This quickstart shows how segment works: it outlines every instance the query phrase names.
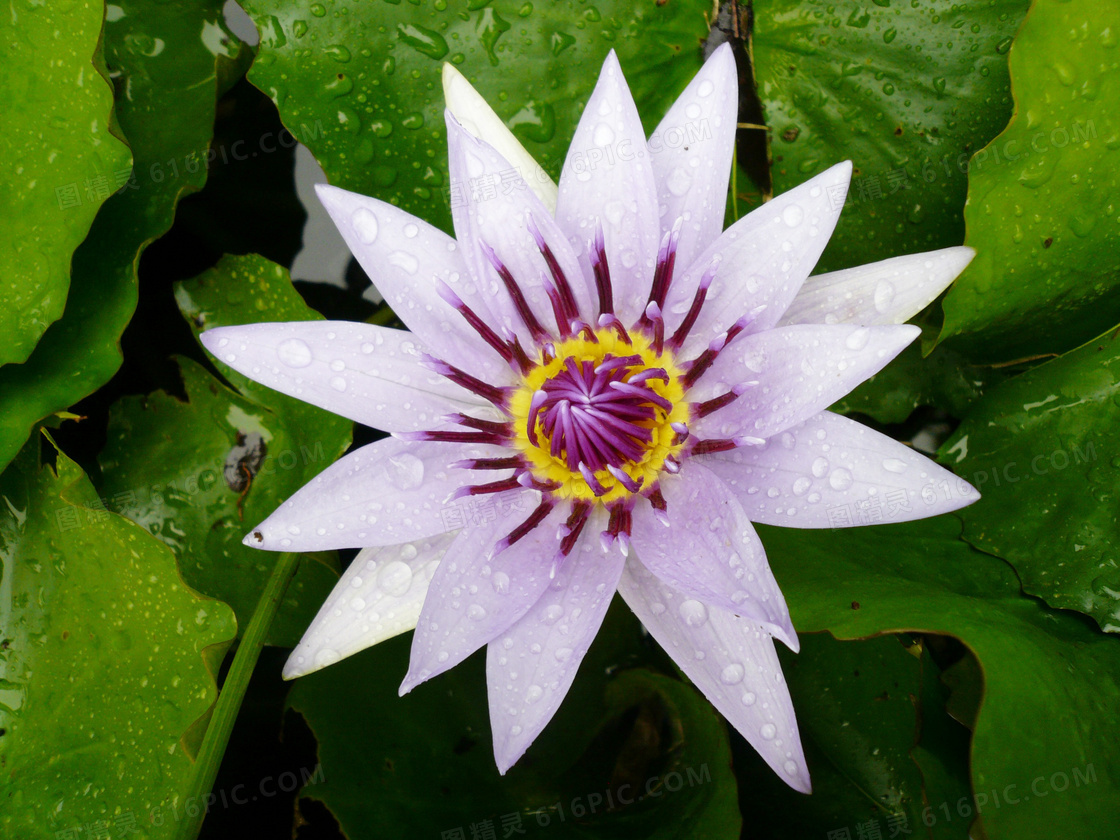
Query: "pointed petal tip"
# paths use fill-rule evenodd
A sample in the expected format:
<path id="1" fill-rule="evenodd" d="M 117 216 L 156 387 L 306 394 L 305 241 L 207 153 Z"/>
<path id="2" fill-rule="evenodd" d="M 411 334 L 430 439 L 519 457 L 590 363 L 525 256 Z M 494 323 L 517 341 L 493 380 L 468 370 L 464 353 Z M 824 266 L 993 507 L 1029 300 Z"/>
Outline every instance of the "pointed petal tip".
<path id="1" fill-rule="evenodd" d="M 791 788 L 800 793 L 808 795 L 812 795 L 812 784 L 810 776 L 807 769 L 802 769 L 800 764 L 799 769 L 794 779 L 785 779 Z"/>
<path id="2" fill-rule="evenodd" d="M 198 337 L 201 344 L 211 353 L 215 353 L 216 345 L 221 336 L 221 334 L 226 328 L 219 327 L 210 329 L 200 333 Z"/>
<path id="3" fill-rule="evenodd" d="M 281 677 L 285 681 L 290 681 L 303 676 L 310 672 L 296 663 L 296 656 L 300 649 L 297 647 L 289 657 L 282 669 Z"/>
<path id="4" fill-rule="evenodd" d="M 445 100 L 449 98 L 449 86 L 455 83 L 464 76 L 449 62 L 444 62 L 442 66 L 441 76 L 441 80 L 444 92 Z"/>

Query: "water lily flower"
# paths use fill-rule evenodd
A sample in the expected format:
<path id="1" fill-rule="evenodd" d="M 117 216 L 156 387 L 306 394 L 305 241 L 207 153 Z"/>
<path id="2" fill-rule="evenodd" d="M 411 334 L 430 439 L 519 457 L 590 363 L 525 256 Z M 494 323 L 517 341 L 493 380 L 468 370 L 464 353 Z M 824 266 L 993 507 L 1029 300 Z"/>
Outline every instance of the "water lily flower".
<path id="1" fill-rule="evenodd" d="M 739 95 L 732 52 L 725 45 L 714 52 L 647 141 L 615 54 L 609 54 L 576 131 L 557 188 L 463 77 L 448 66 L 445 75 L 454 239 L 388 203 L 324 185 L 318 194 L 350 247 L 409 331 L 349 322 L 255 324 L 209 330 L 201 340 L 218 359 L 257 381 L 392 435 L 354 451 L 320 474 L 248 535 L 247 545 L 280 552 L 362 547 L 284 668 L 287 679 L 309 673 L 398 633 L 416 629 L 402 693 L 454 666 L 484 645 L 496 763 L 503 773 L 521 756 L 557 710 L 617 591 L 695 684 L 789 785 L 806 792 L 810 785 L 793 709 L 776 654 L 774 638 L 796 651 L 799 639 L 751 521 L 806 529 L 859 523 L 829 515 L 867 502 L 890 522 L 935 515 L 975 500 L 977 493 L 913 450 L 825 408 L 891 361 L 920 331 L 903 323 L 941 292 L 973 255 L 964 247 L 905 257 L 806 279 L 833 231 L 851 175 L 850 163 L 838 164 L 722 230 Z M 953 493 L 927 491 L 950 479 Z"/>

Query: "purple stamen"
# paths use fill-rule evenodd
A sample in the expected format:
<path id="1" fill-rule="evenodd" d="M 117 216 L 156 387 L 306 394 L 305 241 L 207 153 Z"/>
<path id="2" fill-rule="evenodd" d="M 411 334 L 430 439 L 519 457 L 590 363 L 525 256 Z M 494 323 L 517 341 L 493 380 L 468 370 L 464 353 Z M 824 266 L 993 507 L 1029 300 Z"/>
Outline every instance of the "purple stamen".
<path id="1" fill-rule="evenodd" d="M 661 492 L 659 487 L 656 487 L 645 494 L 651 504 L 655 517 L 666 527 L 670 527 L 670 521 L 667 514 L 667 504 Z"/>
<path id="2" fill-rule="evenodd" d="M 519 469 L 524 467 L 524 463 L 520 456 L 510 456 L 512 457 L 495 458 L 465 459 L 451 463 L 450 468 L 455 468 L 471 470 L 492 470 Z"/>
<path id="3" fill-rule="evenodd" d="M 538 341 L 545 337 L 547 333 L 530 307 L 520 287 L 508 269 L 495 252 L 486 242 L 480 241 L 479 246 L 486 257 L 503 282 L 516 308 L 521 319 L 532 335 L 534 340 Z"/>
<path id="4" fill-rule="evenodd" d="M 459 488 L 448 497 L 447 501 L 451 502 L 467 496 L 482 495 L 503 492 L 516 489 L 520 486 L 517 478 L 512 477 L 498 481 L 479 485 L 465 485 Z"/>
<path id="5" fill-rule="evenodd" d="M 655 303 L 659 310 L 664 304 L 671 283 L 680 234 L 683 224 L 683 218 L 678 217 L 671 230 L 664 235 L 658 254 L 658 258 L 648 303 Z M 647 325 L 651 318 L 647 309 L 642 321 L 643 325 Z"/>
<path id="6" fill-rule="evenodd" d="M 705 301 L 708 290 L 713 279 L 719 268 L 721 258 L 715 257 L 703 274 L 699 283 L 691 306 L 683 321 L 670 340 L 669 345 L 674 350 L 680 349 L 696 321 Z"/>
<path id="7" fill-rule="evenodd" d="M 603 496 L 607 491 L 584 462 L 580 462 L 578 468 L 588 486 L 597 497 Z"/>
<path id="8" fill-rule="evenodd" d="M 508 345 L 468 306 L 461 299 L 444 281 L 438 280 L 437 292 L 443 300 L 458 311 L 475 331 L 509 364 L 513 361 L 513 353 Z"/>
<path id="9" fill-rule="evenodd" d="M 605 247 L 604 231 L 600 222 L 597 226 L 594 240 L 588 244 L 590 259 L 595 279 L 600 305 L 599 311 L 601 315 L 614 312 L 613 295 L 610 274 Z"/>
<path id="10" fill-rule="evenodd" d="M 661 309 L 658 303 L 651 301 L 647 306 L 643 318 L 644 322 L 653 328 L 653 347 L 654 353 L 660 356 L 663 350 L 664 344 L 664 321 Z"/>
<path id="11" fill-rule="evenodd" d="M 743 393 L 759 383 L 756 380 L 737 385 L 727 392 L 721 395 L 694 406 L 693 412 L 696 418 L 702 418 L 732 403 Z"/>
<path id="12" fill-rule="evenodd" d="M 565 557 L 571 552 L 589 517 L 592 507 L 591 503 L 582 500 L 573 503 L 572 511 L 565 524 L 561 528 L 564 532 L 562 536 L 558 534 L 561 538 L 561 552 Z"/>
<path id="13" fill-rule="evenodd" d="M 625 327 L 619 318 L 612 313 L 604 313 L 598 318 L 598 323 L 601 328 L 608 328 L 614 330 L 621 340 L 628 346 L 632 345 L 632 341 Z"/>
<path id="14" fill-rule="evenodd" d="M 638 492 L 643 482 L 643 478 L 634 479 L 620 468 L 613 465 L 608 465 L 607 469 L 615 479 L 631 492 Z"/>
<path id="15" fill-rule="evenodd" d="M 565 322 L 569 322 L 578 315 L 578 308 L 571 287 L 554 254 L 541 234 L 532 215 L 528 213 L 527 222 L 527 227 L 544 259 L 551 273 L 565 316 Z"/>
<path id="16" fill-rule="evenodd" d="M 509 389 L 488 384 L 445 362 L 427 354 L 422 354 L 421 363 L 430 370 L 448 379 L 482 397 L 496 406 L 503 407 L 508 403 Z"/>
<path id="17" fill-rule="evenodd" d="M 529 517 L 495 545 L 494 555 L 501 553 L 533 530 L 548 516 L 555 504 L 546 496 Z"/>

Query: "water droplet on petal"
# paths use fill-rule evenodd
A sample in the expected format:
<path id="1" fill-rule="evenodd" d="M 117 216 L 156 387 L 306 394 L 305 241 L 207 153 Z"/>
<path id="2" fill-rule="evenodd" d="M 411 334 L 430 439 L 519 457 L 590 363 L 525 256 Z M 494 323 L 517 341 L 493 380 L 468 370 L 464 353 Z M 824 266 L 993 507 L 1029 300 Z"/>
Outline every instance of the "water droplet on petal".
<path id="1" fill-rule="evenodd" d="M 330 648 L 322 648 L 316 655 L 314 661 L 316 666 L 323 667 L 327 666 L 339 661 L 341 657 L 338 652 Z"/>
<path id="2" fill-rule="evenodd" d="M 895 290 L 892 284 L 886 281 L 880 281 L 876 286 L 874 291 L 873 300 L 876 311 L 880 313 L 884 313 L 892 301 L 895 293 Z"/>
<path id="3" fill-rule="evenodd" d="M 390 253 L 386 258 L 389 264 L 404 271 L 410 275 L 414 274 L 418 271 L 419 265 L 418 260 L 412 255 L 406 252 L 397 250 Z"/>
<path id="4" fill-rule="evenodd" d="M 720 675 L 721 682 L 727 685 L 735 685 L 742 681 L 745 673 L 744 667 L 740 664 L 736 663 L 732 663 L 725 667 L 722 671 Z"/>
<path id="5" fill-rule="evenodd" d="M 887 459 L 883 461 L 883 468 L 894 473 L 904 473 L 908 467 L 907 463 L 898 459 Z"/>
<path id="6" fill-rule="evenodd" d="M 378 233 L 378 223 L 374 214 L 368 209 L 363 207 L 354 212 L 351 218 L 351 223 L 359 237 L 364 244 L 371 244 L 376 240 Z"/>
<path id="7" fill-rule="evenodd" d="M 531 685 L 527 690 L 525 698 L 527 703 L 533 703 L 537 701 L 542 697 L 544 692 L 541 686 L 537 685 Z"/>
<path id="8" fill-rule="evenodd" d="M 472 620 L 477 621 L 484 619 L 487 615 L 485 608 L 477 604 L 473 604 L 468 608 L 467 613 L 468 617 Z"/>
<path id="9" fill-rule="evenodd" d="M 787 226 L 791 228 L 797 227 L 803 222 L 804 216 L 804 211 L 799 205 L 790 205 L 783 210 L 782 215 L 782 219 Z"/>
<path id="10" fill-rule="evenodd" d="M 381 590 L 392 597 L 401 597 L 409 588 L 412 581 L 412 570 L 406 563 L 396 560 L 388 563 L 379 573 L 377 582 Z"/>
<path id="11" fill-rule="evenodd" d="M 613 143 L 615 136 L 613 129 L 607 123 L 600 123 L 595 128 L 593 132 L 593 143 L 597 146 L 603 147 L 608 146 Z"/>
<path id="12" fill-rule="evenodd" d="M 665 183 L 670 193 L 676 196 L 683 196 L 688 192 L 693 180 L 692 175 L 685 169 L 681 167 L 677 167 L 670 172 Z"/>
<path id="13" fill-rule="evenodd" d="M 424 464 L 420 459 L 413 455 L 406 453 L 402 453 L 390 458 L 388 462 L 388 471 L 390 480 L 397 489 L 404 490 L 411 490 L 417 488 L 422 483 L 424 476 Z"/>
<path id="14" fill-rule="evenodd" d="M 753 705 L 756 701 L 756 695 L 752 692 L 748 691 L 742 695 L 741 700 L 744 706 L 749 706 Z"/>
<path id="15" fill-rule="evenodd" d="M 773 724 L 767 723 L 760 728 L 760 734 L 763 739 L 770 740 L 776 736 L 777 730 Z"/>
<path id="16" fill-rule="evenodd" d="M 814 477 L 819 478 L 823 478 L 828 472 L 830 465 L 829 461 L 823 457 L 818 457 L 811 463 L 811 470 Z"/>
<path id="17" fill-rule="evenodd" d="M 702 625 L 707 621 L 708 615 L 707 609 L 704 604 L 699 601 L 692 599 L 688 599 L 681 603 L 678 609 L 679 614 L 686 624 L 693 627 L 697 627 Z"/>
<path id="18" fill-rule="evenodd" d="M 846 469 L 841 467 L 834 470 L 829 477 L 829 483 L 832 489 L 840 491 L 848 489 L 853 484 L 853 475 Z"/>
<path id="19" fill-rule="evenodd" d="M 506 573 L 502 572 L 498 572 L 493 575 L 491 582 L 493 587 L 498 593 L 503 594 L 509 591 L 510 579 Z"/>
<path id="20" fill-rule="evenodd" d="M 277 355 L 280 361 L 288 367 L 299 368 L 308 366 L 312 360 L 312 351 L 305 341 L 295 338 L 291 338 L 282 342 L 277 348 Z"/>
<path id="21" fill-rule="evenodd" d="M 849 334 L 845 341 L 845 345 L 849 350 L 858 351 L 867 346 L 870 336 L 870 331 L 866 328 L 861 327 Z"/>
<path id="22" fill-rule="evenodd" d="M 808 477 L 800 476 L 794 482 L 792 488 L 794 494 L 800 496 L 807 492 L 812 483 Z"/>

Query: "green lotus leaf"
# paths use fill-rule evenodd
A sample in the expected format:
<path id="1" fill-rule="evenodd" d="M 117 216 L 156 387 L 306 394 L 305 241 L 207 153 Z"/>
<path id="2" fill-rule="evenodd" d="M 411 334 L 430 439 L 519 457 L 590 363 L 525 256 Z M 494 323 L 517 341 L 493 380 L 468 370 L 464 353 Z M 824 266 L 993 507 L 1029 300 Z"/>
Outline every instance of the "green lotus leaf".
<path id="1" fill-rule="evenodd" d="M 145 530 L 107 510 L 81 469 L 36 434 L 0 478 L 0 561 L 2 565 L 4 625 L 0 657 L 0 758 L 7 784 L 0 816 L 0 834 L 22 840 L 54 840 L 72 831 L 141 838 L 170 838 L 183 791 L 193 770 L 192 729 L 202 726 L 216 696 L 215 676 L 221 656 L 236 632 L 233 613 L 225 604 L 199 596 L 184 585 L 171 552 Z M 39 463 L 40 443 L 55 459 L 54 465 Z"/>

